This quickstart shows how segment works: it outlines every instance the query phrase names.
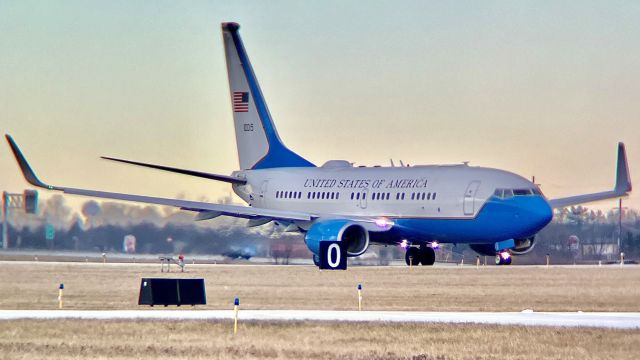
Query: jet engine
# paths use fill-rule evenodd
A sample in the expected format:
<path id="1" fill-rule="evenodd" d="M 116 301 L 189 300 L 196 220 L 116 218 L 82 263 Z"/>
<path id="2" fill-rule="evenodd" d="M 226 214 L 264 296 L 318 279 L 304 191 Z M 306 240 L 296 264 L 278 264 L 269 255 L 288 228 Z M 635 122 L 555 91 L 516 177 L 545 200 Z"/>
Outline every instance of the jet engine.
<path id="1" fill-rule="evenodd" d="M 510 253 L 514 255 L 523 255 L 528 253 L 532 251 L 535 245 L 535 236 L 523 239 L 514 239 L 515 247 L 510 249 Z M 492 243 L 488 244 L 469 244 L 470 248 L 476 252 L 481 255 L 488 256 L 492 256 L 496 255 L 495 245 Z"/>
<path id="2" fill-rule="evenodd" d="M 484 256 L 495 256 L 496 252 L 495 247 L 493 243 L 489 244 L 470 244 L 469 247 L 477 253 Z"/>
<path id="3" fill-rule="evenodd" d="M 531 237 L 523 239 L 516 239 L 514 240 L 515 244 L 515 248 L 511 249 L 511 253 L 515 255 L 523 255 L 528 253 L 532 251 L 535 245 L 535 236 L 531 236 Z"/>
<path id="4" fill-rule="evenodd" d="M 317 222 L 310 227 L 305 236 L 305 242 L 308 248 L 316 255 L 319 253 L 320 241 L 337 241 L 346 242 L 347 256 L 352 257 L 358 256 L 362 254 L 368 249 L 369 243 L 369 234 L 367 230 L 359 224 L 346 220 L 337 219 L 335 220 L 328 220 Z"/>

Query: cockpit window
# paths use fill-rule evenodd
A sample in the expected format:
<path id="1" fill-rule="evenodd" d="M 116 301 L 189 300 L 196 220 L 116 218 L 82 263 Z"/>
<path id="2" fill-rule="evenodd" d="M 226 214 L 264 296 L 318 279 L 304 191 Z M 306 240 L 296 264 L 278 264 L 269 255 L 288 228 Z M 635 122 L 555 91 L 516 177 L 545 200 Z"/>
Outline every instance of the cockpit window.
<path id="1" fill-rule="evenodd" d="M 532 189 L 514 189 L 513 192 L 515 196 L 524 196 L 531 195 L 533 194 L 531 190 Z"/>
<path id="2" fill-rule="evenodd" d="M 525 196 L 542 195 L 541 191 L 537 188 L 528 188 L 510 189 L 506 189 L 500 188 L 495 190 L 494 195 L 495 197 L 503 199 L 507 199 L 516 196 Z"/>

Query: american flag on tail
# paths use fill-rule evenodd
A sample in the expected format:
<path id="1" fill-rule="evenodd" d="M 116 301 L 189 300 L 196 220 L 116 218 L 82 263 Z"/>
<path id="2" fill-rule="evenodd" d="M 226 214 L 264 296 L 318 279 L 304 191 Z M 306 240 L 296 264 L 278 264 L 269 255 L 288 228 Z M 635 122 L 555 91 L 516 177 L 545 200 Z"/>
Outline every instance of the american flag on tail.
<path id="1" fill-rule="evenodd" d="M 247 92 L 233 92 L 233 111 L 236 112 L 248 112 L 249 102 L 249 93 Z"/>

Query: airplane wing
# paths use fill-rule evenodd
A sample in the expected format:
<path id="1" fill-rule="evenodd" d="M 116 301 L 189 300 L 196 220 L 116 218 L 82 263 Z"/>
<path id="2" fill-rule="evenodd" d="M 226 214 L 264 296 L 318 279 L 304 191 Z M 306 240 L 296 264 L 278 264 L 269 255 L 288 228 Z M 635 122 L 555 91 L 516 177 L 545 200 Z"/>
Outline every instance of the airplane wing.
<path id="1" fill-rule="evenodd" d="M 198 220 L 210 219 L 219 216 L 228 216 L 252 219 L 257 218 L 267 218 L 283 220 L 295 220 L 308 221 L 314 219 L 314 215 L 306 213 L 277 210 L 235 205 L 229 205 L 174 199 L 127 194 L 64 187 L 49 185 L 41 181 L 36 175 L 28 163 L 26 159 L 11 136 L 7 134 L 5 136 L 23 174 L 26 180 L 34 186 L 50 190 L 59 191 L 69 194 L 110 199 L 137 202 L 176 207 L 182 209 L 201 213 L 197 217 Z"/>
<path id="2" fill-rule="evenodd" d="M 613 190 L 609 191 L 574 196 L 562 198 L 552 199 L 548 201 L 552 208 L 560 208 L 580 204 L 615 198 L 619 198 L 628 196 L 628 193 L 632 191 L 632 186 L 628 166 L 625 148 L 624 144 L 621 141 L 618 146 L 617 170 L 615 186 Z"/>

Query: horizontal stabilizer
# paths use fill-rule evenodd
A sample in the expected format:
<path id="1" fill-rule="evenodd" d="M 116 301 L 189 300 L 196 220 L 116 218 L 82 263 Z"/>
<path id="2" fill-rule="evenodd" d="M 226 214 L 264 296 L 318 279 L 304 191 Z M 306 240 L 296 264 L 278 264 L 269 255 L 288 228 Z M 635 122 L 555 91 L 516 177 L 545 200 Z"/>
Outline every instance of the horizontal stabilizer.
<path id="1" fill-rule="evenodd" d="M 618 153 L 615 186 L 613 190 L 596 193 L 580 195 L 549 200 L 549 204 L 554 208 L 559 208 L 597 201 L 624 197 L 628 196 L 628 193 L 632 191 L 632 186 L 625 148 L 624 144 L 621 141 L 618 145 Z"/>
<path id="2" fill-rule="evenodd" d="M 109 157 L 104 157 L 103 155 L 102 159 L 115 161 L 134 165 L 156 169 L 171 172 L 198 177 L 219 181 L 242 185 L 246 184 L 246 180 L 230 176 L 214 174 L 197 171 L 190 170 L 171 167 L 140 162 Z"/>

